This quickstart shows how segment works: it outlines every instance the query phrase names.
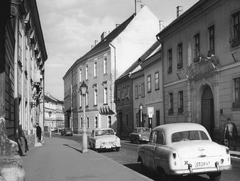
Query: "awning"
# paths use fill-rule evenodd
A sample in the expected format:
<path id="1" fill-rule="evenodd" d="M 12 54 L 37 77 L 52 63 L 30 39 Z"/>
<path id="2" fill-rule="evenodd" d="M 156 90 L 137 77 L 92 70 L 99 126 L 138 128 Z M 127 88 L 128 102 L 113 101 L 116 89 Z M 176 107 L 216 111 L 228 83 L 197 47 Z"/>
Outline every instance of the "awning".
<path id="1" fill-rule="evenodd" d="M 100 107 L 99 112 L 101 115 L 111 115 L 115 114 L 113 110 L 108 106 L 102 106 L 104 107 Z"/>

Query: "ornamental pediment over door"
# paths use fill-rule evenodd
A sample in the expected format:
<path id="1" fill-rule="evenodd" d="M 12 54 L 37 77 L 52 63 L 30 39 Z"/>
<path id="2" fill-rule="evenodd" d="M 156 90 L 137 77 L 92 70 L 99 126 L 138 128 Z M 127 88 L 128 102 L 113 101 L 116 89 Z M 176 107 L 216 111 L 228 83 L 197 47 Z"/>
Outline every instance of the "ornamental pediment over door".
<path id="1" fill-rule="evenodd" d="M 212 55 L 213 56 L 209 57 L 206 58 L 201 55 L 200 57 L 194 58 L 193 62 L 189 67 L 187 71 L 186 76 L 189 79 L 193 79 L 198 77 L 202 77 L 202 76 L 212 72 L 216 72 L 217 71 L 217 67 L 219 64 L 217 59 L 216 56 Z"/>

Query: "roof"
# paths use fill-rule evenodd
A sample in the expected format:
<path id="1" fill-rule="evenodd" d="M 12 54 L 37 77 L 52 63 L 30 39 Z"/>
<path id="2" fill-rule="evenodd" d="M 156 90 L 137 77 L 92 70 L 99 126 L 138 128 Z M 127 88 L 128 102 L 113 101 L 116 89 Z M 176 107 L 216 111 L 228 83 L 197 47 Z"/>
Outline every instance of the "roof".
<path id="1" fill-rule="evenodd" d="M 89 57 L 97 53 L 101 50 L 106 49 L 104 48 L 109 48 L 109 44 L 126 28 L 133 19 L 135 17 L 135 13 L 131 16 L 121 24 L 117 27 L 111 32 L 102 40 L 93 48 L 88 52 L 77 60 L 75 62 L 69 69 L 66 73 L 63 78 L 67 75 L 76 64 L 87 59 Z"/>

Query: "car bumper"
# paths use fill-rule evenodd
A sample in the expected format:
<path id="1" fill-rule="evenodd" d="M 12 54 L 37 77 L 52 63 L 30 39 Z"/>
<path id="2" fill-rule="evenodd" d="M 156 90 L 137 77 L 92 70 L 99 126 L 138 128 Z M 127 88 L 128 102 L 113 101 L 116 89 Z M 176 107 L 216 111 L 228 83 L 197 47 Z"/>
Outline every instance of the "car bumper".
<path id="1" fill-rule="evenodd" d="M 101 145 L 96 145 L 95 149 L 101 150 L 114 149 L 119 148 L 122 146 L 119 144 L 111 144 L 113 145 L 107 144 L 103 144 Z"/>
<path id="2" fill-rule="evenodd" d="M 204 174 L 214 172 L 220 172 L 220 171 L 232 169 L 232 165 L 227 165 L 225 166 L 214 167 L 206 168 L 199 168 L 195 169 L 197 168 L 193 169 L 189 168 L 189 169 L 170 170 L 170 175 L 183 175 L 198 174 Z"/>

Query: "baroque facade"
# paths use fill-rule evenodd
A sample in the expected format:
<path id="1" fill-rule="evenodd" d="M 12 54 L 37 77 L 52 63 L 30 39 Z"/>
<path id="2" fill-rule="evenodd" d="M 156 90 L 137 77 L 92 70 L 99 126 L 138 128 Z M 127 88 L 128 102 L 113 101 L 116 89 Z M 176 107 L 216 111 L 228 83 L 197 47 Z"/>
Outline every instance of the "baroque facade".
<path id="1" fill-rule="evenodd" d="M 199 123 L 206 127 L 212 137 L 215 141 L 222 142 L 223 138 L 223 128 L 228 117 L 232 118 L 233 122 L 237 125 L 238 130 L 240 130 L 240 98 L 240 72 L 240 35 L 239 31 L 240 23 L 240 1 L 232 0 L 201 0 L 180 16 L 158 34 L 157 37 L 162 43 L 163 78 L 164 90 L 165 123 L 180 122 L 194 122 Z"/>
<path id="2" fill-rule="evenodd" d="M 17 141 L 22 146 L 19 148 L 24 150 L 23 142 L 19 141 L 23 131 L 26 137 L 29 149 L 35 146 L 35 124 L 39 123 L 42 128 L 44 118 L 43 111 L 44 75 L 45 70 L 44 65 L 47 59 L 47 55 L 36 2 L 35 0 L 9 0 L 8 8 L 4 9 L 6 16 L 1 16 L 1 19 L 5 18 L 5 24 L 1 24 L 1 50 L 0 54 L 1 58 L 0 65 L 1 69 L 0 74 L 0 117 L 4 117 L 6 121 L 6 126 L 8 137 L 13 140 Z"/>
<path id="3" fill-rule="evenodd" d="M 86 121 L 88 130 L 98 127 L 111 127 L 117 132 L 117 124 L 116 109 L 114 97 L 115 91 L 115 81 L 137 58 L 141 56 L 142 52 L 146 51 L 151 44 L 156 40 L 155 36 L 159 31 L 159 22 L 156 16 L 145 6 L 138 12 L 129 17 L 126 21 L 119 25 L 111 32 L 107 34 L 103 33 L 101 36 L 101 41 L 95 44 L 93 48 L 83 56 L 76 61 L 67 72 L 63 78 L 64 82 L 64 90 L 65 126 L 73 128 L 74 132 L 81 132 L 82 128 L 83 115 L 82 98 L 79 92 L 79 87 L 83 81 L 88 85 L 88 91 L 86 97 Z"/>

